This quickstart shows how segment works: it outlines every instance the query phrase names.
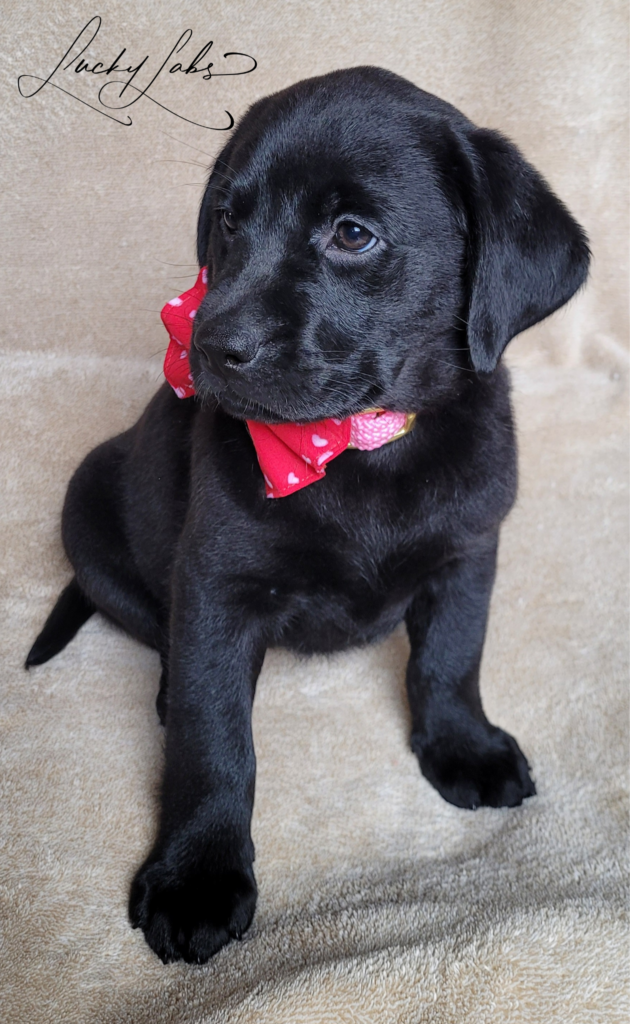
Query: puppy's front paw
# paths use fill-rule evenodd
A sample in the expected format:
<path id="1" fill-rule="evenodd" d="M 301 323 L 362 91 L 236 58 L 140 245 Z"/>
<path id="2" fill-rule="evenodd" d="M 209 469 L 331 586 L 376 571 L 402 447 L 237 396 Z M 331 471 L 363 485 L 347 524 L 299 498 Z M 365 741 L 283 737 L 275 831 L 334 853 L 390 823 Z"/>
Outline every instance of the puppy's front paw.
<path id="1" fill-rule="evenodd" d="M 204 963 L 232 938 L 239 938 L 250 925 L 255 910 L 257 890 L 252 869 L 238 869 L 210 872 L 199 869 L 187 872 L 175 871 L 170 863 L 149 860 L 138 872 L 131 887 L 129 914 L 133 927 L 141 927 L 148 943 L 164 963 L 182 959 L 190 963 Z"/>
<path id="2" fill-rule="evenodd" d="M 499 728 L 475 723 L 475 727 L 465 733 L 444 733 L 430 740 L 412 735 L 412 746 L 418 758 L 423 774 L 448 802 L 463 808 L 474 809 L 480 806 L 499 807 L 511 807 L 520 805 L 524 799 L 536 793 L 535 785 L 529 774 L 529 765 L 514 738 Z"/>

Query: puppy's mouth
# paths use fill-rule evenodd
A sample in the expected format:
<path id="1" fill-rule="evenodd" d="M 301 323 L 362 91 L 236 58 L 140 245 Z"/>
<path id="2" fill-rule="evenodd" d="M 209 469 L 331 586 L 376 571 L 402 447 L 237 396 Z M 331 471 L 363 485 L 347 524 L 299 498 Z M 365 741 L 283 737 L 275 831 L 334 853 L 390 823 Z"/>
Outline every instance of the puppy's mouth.
<path id="1" fill-rule="evenodd" d="M 292 422 L 292 418 L 253 399 L 242 398 L 230 391 L 228 386 L 222 392 L 214 394 L 223 410 L 235 418 L 243 420 L 250 420 L 270 424 L 276 424 Z"/>
<path id="2" fill-rule="evenodd" d="M 241 420 L 252 420 L 268 424 L 299 423 L 309 423 L 332 417 L 343 419 L 379 403 L 375 400 L 376 388 L 347 397 L 345 401 L 327 399 L 309 394 L 306 386 L 292 388 L 287 395 L 286 389 L 269 387 L 265 390 L 264 401 L 257 395 L 252 395 L 249 388 L 242 392 L 232 383 L 211 372 L 206 366 L 193 373 L 196 392 L 202 402 L 216 401 L 228 415 Z"/>

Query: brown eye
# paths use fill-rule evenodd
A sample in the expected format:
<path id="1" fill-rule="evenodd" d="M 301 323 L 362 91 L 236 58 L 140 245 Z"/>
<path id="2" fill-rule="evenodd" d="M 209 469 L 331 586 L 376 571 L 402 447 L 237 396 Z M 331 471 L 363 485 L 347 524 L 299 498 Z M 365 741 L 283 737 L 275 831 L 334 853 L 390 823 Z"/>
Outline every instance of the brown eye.
<path id="1" fill-rule="evenodd" d="M 359 253 L 367 251 L 373 247 L 378 240 L 368 229 L 357 223 L 349 221 L 344 221 L 338 225 L 334 237 L 334 241 L 337 247 L 345 251 Z"/>
<path id="2" fill-rule="evenodd" d="M 236 219 L 230 211 L 224 209 L 223 214 L 223 218 L 225 225 L 230 232 L 235 232 L 237 228 L 237 223 Z"/>

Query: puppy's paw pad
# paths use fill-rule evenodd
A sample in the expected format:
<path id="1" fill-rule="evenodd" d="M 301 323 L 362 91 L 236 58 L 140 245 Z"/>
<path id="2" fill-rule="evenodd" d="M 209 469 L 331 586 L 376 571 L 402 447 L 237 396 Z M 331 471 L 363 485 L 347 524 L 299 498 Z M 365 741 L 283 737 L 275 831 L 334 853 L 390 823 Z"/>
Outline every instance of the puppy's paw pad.
<path id="1" fill-rule="evenodd" d="M 169 865 L 155 862 L 146 864 L 137 874 L 131 887 L 129 914 L 132 925 L 143 930 L 148 943 L 164 963 L 181 960 L 191 963 L 204 963 L 233 938 L 240 938 L 251 922 L 254 914 L 257 892 L 253 872 L 238 869 L 220 872 L 190 872 L 179 877 Z"/>

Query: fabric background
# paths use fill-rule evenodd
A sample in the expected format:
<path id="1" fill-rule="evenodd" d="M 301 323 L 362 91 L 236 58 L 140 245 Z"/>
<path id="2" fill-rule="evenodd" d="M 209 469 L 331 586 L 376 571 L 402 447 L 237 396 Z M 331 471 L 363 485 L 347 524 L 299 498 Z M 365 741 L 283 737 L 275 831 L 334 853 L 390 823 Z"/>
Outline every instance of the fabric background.
<path id="1" fill-rule="evenodd" d="M 217 50 L 253 53 L 260 65 L 253 74 L 204 82 L 188 78 L 161 80 L 156 96 L 189 118 L 218 124 L 227 108 L 237 117 L 259 96 L 333 68 L 368 63 L 386 66 L 458 106 L 477 123 L 505 131 L 547 179 L 588 231 L 595 256 L 589 285 L 567 308 L 510 344 L 521 453 L 520 497 L 504 528 L 481 689 L 489 717 L 516 734 L 533 767 L 539 794 L 520 809 L 465 812 L 446 804 L 421 776 L 409 746 L 403 679 L 408 642 L 401 631 L 376 648 L 302 662 L 279 650 L 267 655 L 254 707 L 258 773 L 254 822 L 260 902 L 252 930 L 203 968 L 161 964 L 126 920 L 128 882 L 152 840 L 163 743 L 154 705 L 159 672 L 157 657 L 95 616 L 60 657 L 28 674 L 21 668 L 26 652 L 70 572 L 58 538 L 60 509 L 69 475 L 90 447 L 132 423 L 158 384 L 167 339 L 157 313 L 165 301 L 193 283 L 195 223 L 205 173 L 225 136 L 187 124 L 145 100 L 133 107 L 133 126 L 124 128 L 49 86 L 30 100 L 17 93 L 18 74 L 47 75 L 94 10 L 82 2 L 4 2 L 1 78 L 2 340 L 1 408 L 2 474 L 1 924 L 3 940 L 0 1015 L 7 1023 L 259 1024 L 523 1022 L 589 1024 L 627 1021 L 626 835 L 627 713 L 627 16 L 621 1 L 347 0 L 219 0 L 214 4 L 101 1 L 103 24 L 89 56 L 111 60 L 124 45 L 136 62 L 148 53 L 154 69 L 187 26 Z M 94 100 L 95 84 L 76 75 L 78 95 Z"/>

